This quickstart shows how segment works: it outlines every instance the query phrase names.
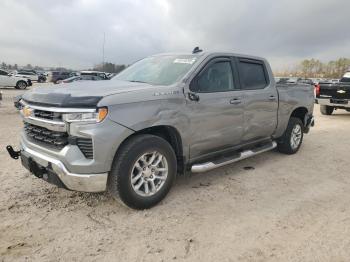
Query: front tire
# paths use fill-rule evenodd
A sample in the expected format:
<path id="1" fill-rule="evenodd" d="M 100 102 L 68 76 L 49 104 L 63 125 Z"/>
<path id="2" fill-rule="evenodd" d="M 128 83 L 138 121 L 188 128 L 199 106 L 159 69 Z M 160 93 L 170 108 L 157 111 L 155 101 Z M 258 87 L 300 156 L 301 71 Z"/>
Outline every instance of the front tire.
<path id="1" fill-rule="evenodd" d="M 27 88 L 27 83 L 24 81 L 18 81 L 16 84 L 15 88 L 17 89 L 21 89 L 22 90 Z"/>
<path id="2" fill-rule="evenodd" d="M 321 114 L 324 115 L 331 115 L 333 113 L 334 109 L 334 107 L 323 105 L 321 105 L 320 108 Z"/>
<path id="3" fill-rule="evenodd" d="M 114 159 L 111 171 L 108 178 L 108 190 L 115 198 L 119 198 L 128 206 L 135 209 L 146 209 L 155 205 L 163 199 L 169 191 L 175 179 L 177 171 L 177 163 L 174 151 L 169 143 L 165 140 L 157 136 L 145 134 L 136 136 L 127 141 L 118 151 Z"/>
<path id="4" fill-rule="evenodd" d="M 303 125 L 302 121 L 298 118 L 291 117 L 290 119 L 286 130 L 282 137 L 279 140 L 277 146 L 278 151 L 285 154 L 295 154 L 299 149 L 302 143 L 303 139 Z"/>

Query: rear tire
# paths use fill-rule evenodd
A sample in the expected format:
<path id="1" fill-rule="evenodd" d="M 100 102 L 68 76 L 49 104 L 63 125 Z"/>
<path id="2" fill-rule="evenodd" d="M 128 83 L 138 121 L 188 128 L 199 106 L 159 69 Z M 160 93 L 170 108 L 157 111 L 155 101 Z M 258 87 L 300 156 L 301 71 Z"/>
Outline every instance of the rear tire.
<path id="1" fill-rule="evenodd" d="M 302 143 L 303 139 L 303 125 L 302 121 L 298 118 L 291 117 L 290 119 L 286 130 L 282 137 L 279 139 L 277 147 L 278 151 L 285 154 L 295 154 L 299 149 Z"/>
<path id="2" fill-rule="evenodd" d="M 323 105 L 321 105 L 320 108 L 321 114 L 324 115 L 331 115 L 333 113 L 334 109 L 334 107 Z"/>
<path id="3" fill-rule="evenodd" d="M 21 80 L 22 81 L 18 81 L 16 84 L 15 88 L 17 89 L 21 89 L 22 90 L 27 88 L 27 83 L 26 82 Z"/>
<path id="4" fill-rule="evenodd" d="M 139 135 L 132 138 L 124 144 L 117 153 L 114 159 L 107 183 L 108 190 L 114 198 L 119 198 L 128 206 L 134 209 L 146 209 L 155 205 L 163 199 L 169 191 L 175 179 L 177 171 L 177 165 L 176 156 L 170 144 L 165 140 L 157 136 L 145 134 L 147 135 Z"/>

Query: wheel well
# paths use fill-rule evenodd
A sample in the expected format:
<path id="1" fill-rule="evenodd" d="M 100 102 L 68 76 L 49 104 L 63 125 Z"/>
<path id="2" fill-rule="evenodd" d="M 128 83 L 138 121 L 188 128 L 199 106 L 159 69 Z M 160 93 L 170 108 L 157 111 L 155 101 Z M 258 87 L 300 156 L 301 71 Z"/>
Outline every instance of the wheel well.
<path id="1" fill-rule="evenodd" d="M 27 85 L 26 81 L 22 80 L 18 80 L 16 83 L 16 88 L 18 85 L 18 84 L 22 82 L 25 83 L 26 87 Z"/>
<path id="2" fill-rule="evenodd" d="M 143 134 L 149 134 L 157 136 L 162 138 L 168 142 L 172 147 L 175 153 L 177 160 L 178 168 L 178 172 L 180 173 L 184 173 L 185 163 L 185 158 L 184 160 L 182 141 L 180 134 L 176 128 L 169 126 L 163 125 L 161 126 L 157 126 L 151 127 L 138 131 L 129 137 L 127 140 L 136 135 Z"/>
<path id="3" fill-rule="evenodd" d="M 308 112 L 308 110 L 304 107 L 301 107 L 297 108 L 292 112 L 291 117 L 299 118 L 302 122 L 304 125 L 305 123 L 305 117 Z"/>

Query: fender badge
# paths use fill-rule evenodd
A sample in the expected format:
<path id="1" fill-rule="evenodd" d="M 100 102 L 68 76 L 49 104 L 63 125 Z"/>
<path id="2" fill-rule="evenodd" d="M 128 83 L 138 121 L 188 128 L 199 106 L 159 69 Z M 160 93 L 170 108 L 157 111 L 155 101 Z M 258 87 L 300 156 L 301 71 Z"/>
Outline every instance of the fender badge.
<path id="1" fill-rule="evenodd" d="M 170 95 L 178 94 L 181 92 L 177 91 L 170 91 L 166 92 L 158 92 L 154 93 L 154 96 Z"/>

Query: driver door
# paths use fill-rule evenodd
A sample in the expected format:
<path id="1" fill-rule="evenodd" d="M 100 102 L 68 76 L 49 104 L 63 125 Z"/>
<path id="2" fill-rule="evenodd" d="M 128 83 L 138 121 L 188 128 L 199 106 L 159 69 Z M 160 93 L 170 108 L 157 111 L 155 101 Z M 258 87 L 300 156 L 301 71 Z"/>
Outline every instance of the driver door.
<path id="1" fill-rule="evenodd" d="M 191 131 L 190 146 L 190 157 L 191 159 L 203 156 L 210 153 L 226 149 L 239 144 L 241 140 L 243 132 L 243 94 L 240 87 L 235 66 L 231 57 L 215 58 L 209 61 L 192 81 L 190 87 L 190 91 L 187 95 L 189 100 L 187 104 L 190 117 L 190 127 Z"/>

